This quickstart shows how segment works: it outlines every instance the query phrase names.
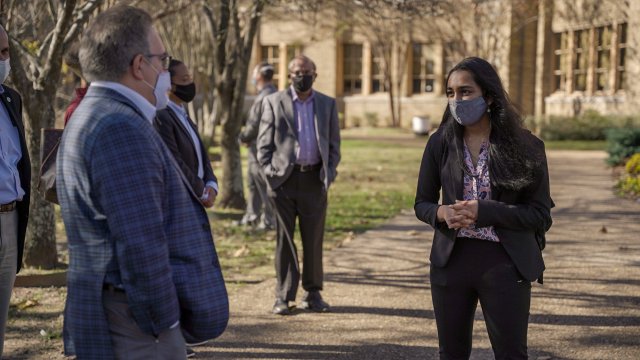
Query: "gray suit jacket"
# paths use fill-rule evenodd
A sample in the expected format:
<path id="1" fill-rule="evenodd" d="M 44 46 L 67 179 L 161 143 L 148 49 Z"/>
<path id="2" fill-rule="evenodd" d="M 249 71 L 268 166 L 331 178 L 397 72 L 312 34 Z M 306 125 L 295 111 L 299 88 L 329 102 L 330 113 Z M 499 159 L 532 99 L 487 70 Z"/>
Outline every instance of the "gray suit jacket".
<path id="1" fill-rule="evenodd" d="M 282 185 L 292 173 L 299 147 L 298 136 L 294 116 L 293 100 L 290 87 L 286 89 L 268 96 L 262 101 L 263 106 L 257 142 L 258 162 L 263 170 L 271 189 L 275 189 Z M 340 160 L 340 132 L 335 99 L 314 90 L 314 119 L 316 134 L 322 162 L 320 177 L 324 184 L 326 191 L 337 176 L 337 167 Z"/>
<path id="2" fill-rule="evenodd" d="M 239 136 L 239 140 L 250 145 L 250 150 L 254 155 L 257 154 L 256 144 L 259 128 L 260 121 L 262 116 L 262 102 L 265 97 L 278 91 L 273 84 L 269 83 L 268 85 L 261 89 L 253 103 L 251 108 L 244 128 Z"/>

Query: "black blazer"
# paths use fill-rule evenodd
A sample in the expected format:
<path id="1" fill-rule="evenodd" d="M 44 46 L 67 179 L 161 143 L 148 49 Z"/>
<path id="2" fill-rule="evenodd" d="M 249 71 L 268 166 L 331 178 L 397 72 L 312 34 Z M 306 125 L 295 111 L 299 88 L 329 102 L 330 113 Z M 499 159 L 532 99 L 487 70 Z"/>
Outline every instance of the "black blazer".
<path id="1" fill-rule="evenodd" d="M 195 148 L 190 135 L 174 111 L 167 107 L 167 108 L 158 111 L 154 123 L 155 127 L 171 152 L 197 195 L 202 196 L 205 186 L 208 181 L 213 181 L 217 183 L 217 179 L 213 172 L 207 152 L 203 145 L 199 135 L 198 140 L 202 156 L 204 175 L 204 179 L 197 177 L 198 164 L 198 160 Z M 197 128 L 190 120 L 189 123 L 197 134 Z"/>
<path id="2" fill-rule="evenodd" d="M 540 278 L 545 268 L 540 248 L 536 239 L 536 231 L 544 233 L 552 224 L 550 210 L 554 205 L 550 195 L 548 171 L 544 151 L 544 143 L 527 131 L 526 136 L 531 137 L 534 147 L 533 151 L 540 152 L 543 162 L 541 168 L 537 173 L 536 178 L 528 187 L 519 191 L 491 188 L 491 200 L 479 200 L 477 227 L 494 226 L 501 243 L 523 277 L 530 281 Z M 454 204 L 456 199 L 461 200 L 463 196 L 463 171 L 457 163 L 455 144 L 445 142 L 442 130 L 438 130 L 430 138 L 424 151 L 419 174 L 414 210 L 418 219 L 431 225 L 435 230 L 430 258 L 432 265 L 438 267 L 446 266 L 454 245 L 458 231 L 449 229 L 446 223 L 437 221 L 437 212 L 442 188 L 442 205 Z"/>
<path id="3" fill-rule="evenodd" d="M 22 264 L 22 258 L 23 254 L 25 237 L 29 214 L 31 179 L 31 166 L 29 154 L 25 138 L 24 126 L 22 116 L 22 105 L 20 95 L 14 89 L 2 84 L 4 91 L 0 98 L 10 116 L 13 125 L 17 127 L 19 135 L 22 157 L 17 164 L 21 185 L 25 193 L 22 200 L 17 202 L 16 207 L 18 214 L 18 231 L 17 235 L 18 247 L 18 252 L 16 273 L 20 271 Z"/>

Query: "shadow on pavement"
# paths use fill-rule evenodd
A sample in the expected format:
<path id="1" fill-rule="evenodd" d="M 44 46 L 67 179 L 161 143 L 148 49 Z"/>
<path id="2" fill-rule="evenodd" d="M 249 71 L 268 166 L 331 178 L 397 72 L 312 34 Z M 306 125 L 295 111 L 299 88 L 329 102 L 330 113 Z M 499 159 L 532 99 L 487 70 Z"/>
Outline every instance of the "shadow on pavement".
<path id="1" fill-rule="evenodd" d="M 390 316 L 395 316 L 410 317 L 431 319 L 435 319 L 433 311 L 429 310 L 413 309 L 384 308 L 378 307 L 365 307 L 343 306 L 336 306 L 332 307 L 332 313 L 360 314 L 366 314 Z"/>
<path id="2" fill-rule="evenodd" d="M 629 327 L 640 326 L 640 317 L 618 316 L 604 316 L 582 315 L 561 315 L 557 314 L 553 315 L 549 315 L 531 314 L 529 324 L 547 324 L 567 326 L 595 326 L 618 327 L 622 326 Z"/>
<path id="3" fill-rule="evenodd" d="M 418 290 L 420 289 L 425 290 L 429 289 L 428 282 L 428 275 L 412 275 L 390 274 L 368 273 L 359 274 L 337 273 L 330 273 L 325 276 L 325 281 L 346 284 L 382 286 L 397 288 L 414 289 Z"/>
<path id="4" fill-rule="evenodd" d="M 356 360 L 387 359 L 436 359 L 438 350 L 434 348 L 415 346 L 406 346 L 394 344 L 370 344 L 358 346 L 307 345 L 289 344 L 276 344 L 256 343 L 242 344 L 243 348 L 254 349 L 248 352 L 232 350 L 241 344 L 225 342 L 216 342 L 215 348 L 223 348 L 230 351 L 197 351 L 198 357 L 216 359 L 332 359 L 352 359 Z"/>

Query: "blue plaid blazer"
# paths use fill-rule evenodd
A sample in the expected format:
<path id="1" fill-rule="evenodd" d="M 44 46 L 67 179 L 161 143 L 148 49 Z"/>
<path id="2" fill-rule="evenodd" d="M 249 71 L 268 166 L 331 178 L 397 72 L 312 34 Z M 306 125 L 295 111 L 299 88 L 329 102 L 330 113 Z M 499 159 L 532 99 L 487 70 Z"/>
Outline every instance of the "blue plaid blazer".
<path id="1" fill-rule="evenodd" d="M 96 87 L 90 89 L 65 128 L 57 159 L 57 189 L 68 240 L 70 258 L 67 279 L 68 291 L 65 310 L 64 333 L 65 353 L 77 355 L 78 359 L 113 359 L 114 355 L 102 301 L 103 286 L 105 282 L 120 284 L 124 287 L 132 315 L 141 330 L 152 335 L 161 333 L 179 320 L 187 341 L 193 342 L 217 337 L 225 330 L 228 319 L 228 298 L 210 229 L 208 216 L 154 127 L 128 99 L 113 90 Z"/>

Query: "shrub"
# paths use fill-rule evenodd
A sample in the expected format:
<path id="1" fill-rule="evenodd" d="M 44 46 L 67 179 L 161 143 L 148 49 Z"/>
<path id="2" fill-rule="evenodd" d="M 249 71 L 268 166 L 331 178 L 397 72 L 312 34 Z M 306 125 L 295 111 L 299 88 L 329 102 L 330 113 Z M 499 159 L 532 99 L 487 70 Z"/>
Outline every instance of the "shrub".
<path id="1" fill-rule="evenodd" d="M 377 127 L 378 125 L 378 115 L 377 113 L 369 112 L 365 112 L 364 115 L 366 121 L 368 126 L 371 127 Z"/>
<path id="2" fill-rule="evenodd" d="M 621 179 L 618 182 L 616 187 L 620 195 L 635 198 L 640 198 L 640 153 L 636 153 L 626 162 L 625 169 L 625 173 Z"/>
<path id="3" fill-rule="evenodd" d="M 631 177 L 633 176 L 628 176 L 619 181 L 618 186 L 619 191 L 621 195 L 633 197 L 635 198 L 640 197 L 640 176 Z"/>
<path id="4" fill-rule="evenodd" d="M 606 131 L 607 147 L 607 151 L 609 154 L 609 158 L 607 159 L 607 163 L 614 166 L 623 164 L 626 159 L 637 153 L 640 153 L 640 128 L 613 128 Z"/>
<path id="5" fill-rule="evenodd" d="M 539 128 L 540 134 L 544 140 L 606 140 L 606 129 L 615 128 L 627 128 L 640 127 L 640 118 L 617 116 L 604 116 L 593 110 L 587 110 L 581 116 L 571 117 L 552 116 L 546 121 L 541 121 L 536 124 Z M 527 125 L 533 125 L 530 118 Z"/>
<path id="6" fill-rule="evenodd" d="M 632 176 L 640 176 L 640 153 L 635 153 L 627 162 L 625 166 L 626 173 Z"/>

